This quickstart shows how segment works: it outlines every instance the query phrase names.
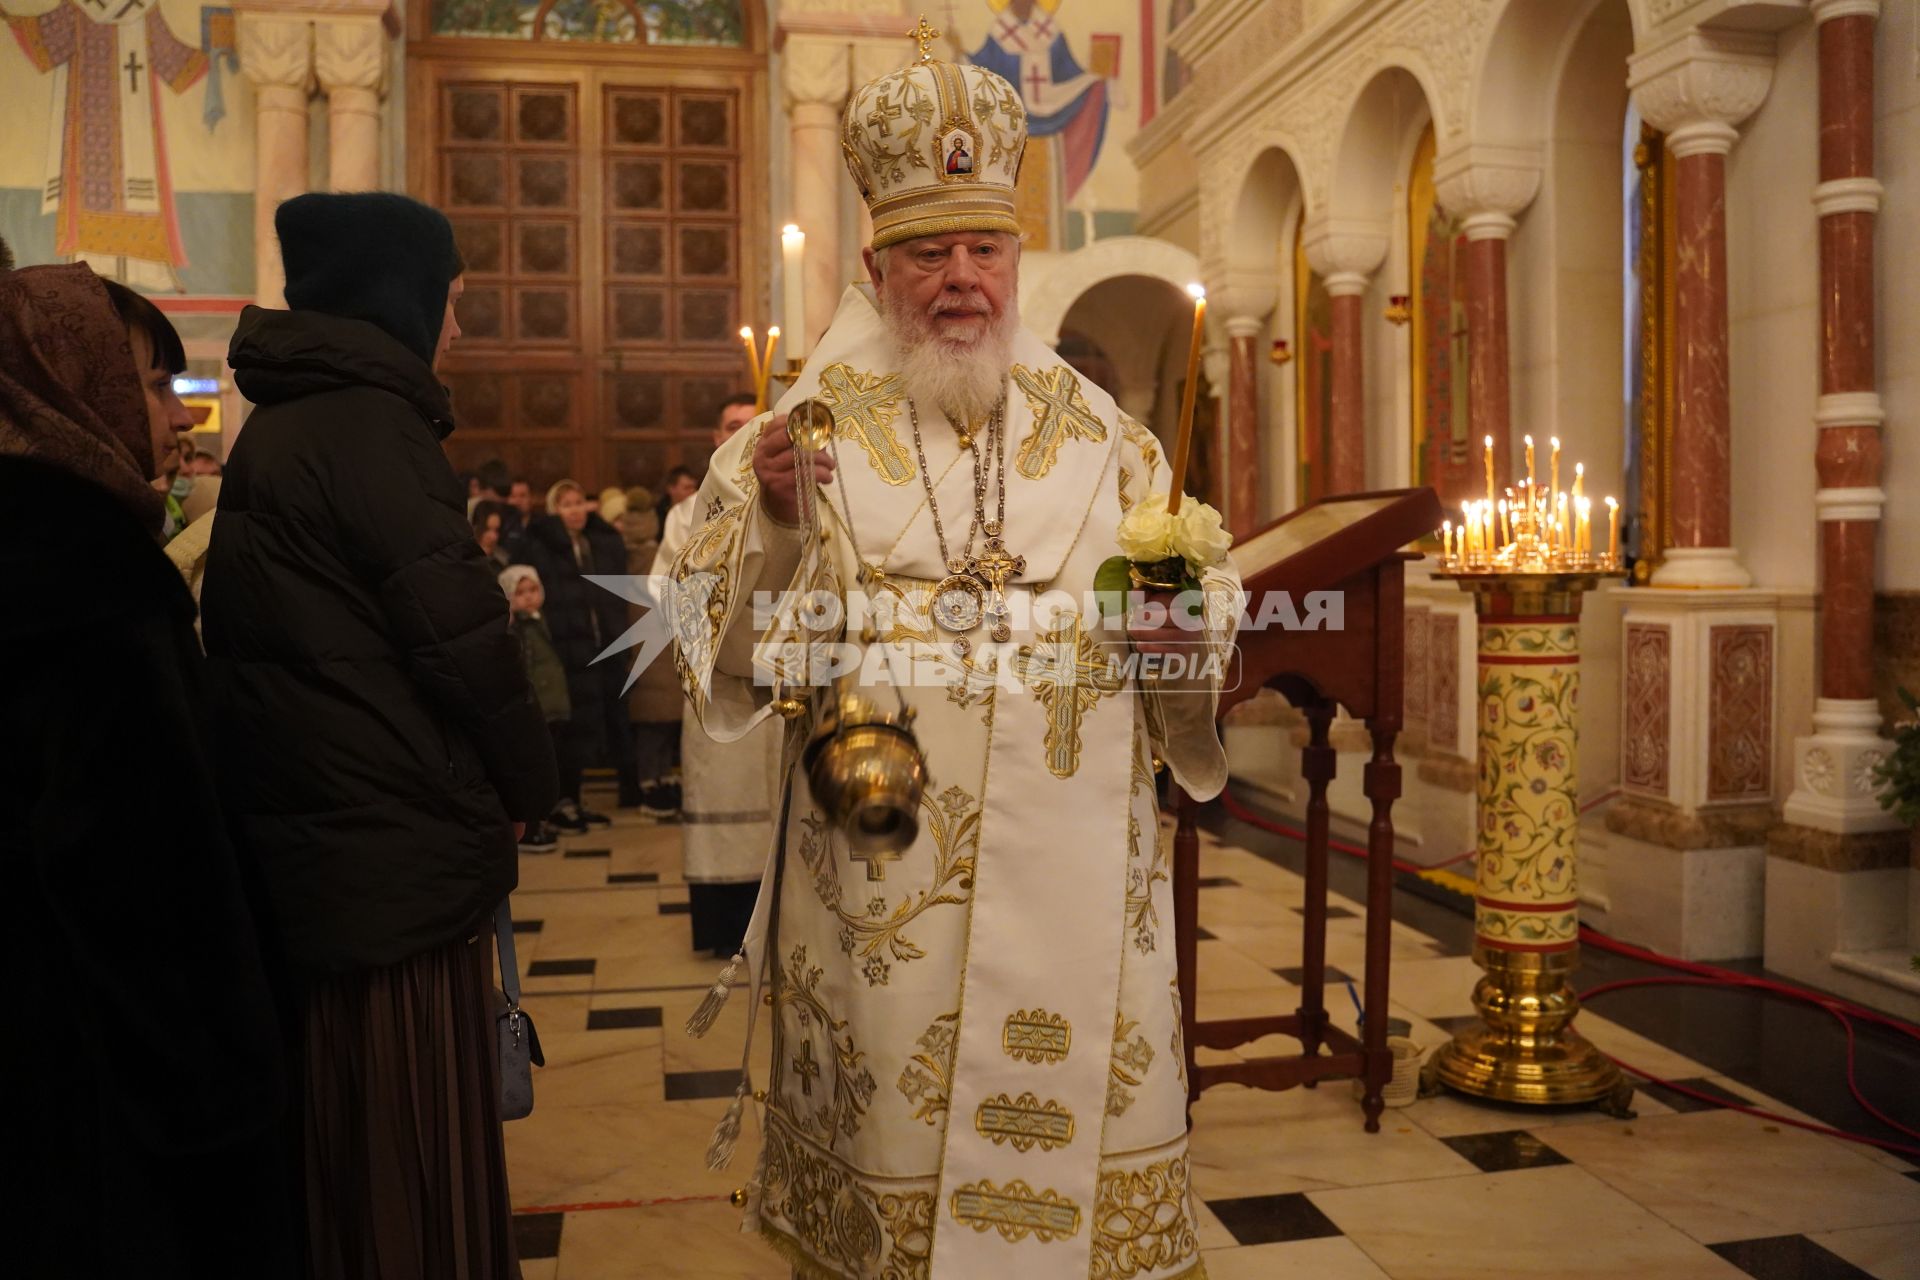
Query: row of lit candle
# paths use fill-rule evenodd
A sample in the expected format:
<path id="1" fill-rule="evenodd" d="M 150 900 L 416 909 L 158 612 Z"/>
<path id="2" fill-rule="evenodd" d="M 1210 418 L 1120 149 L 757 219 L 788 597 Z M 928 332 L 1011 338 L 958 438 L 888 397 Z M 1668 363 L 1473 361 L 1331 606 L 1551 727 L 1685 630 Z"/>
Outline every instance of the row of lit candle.
<path id="1" fill-rule="evenodd" d="M 782 231 L 784 341 L 789 351 L 802 354 L 808 346 L 803 275 L 805 256 L 805 234 L 797 225 L 787 224 Z M 768 328 L 763 349 L 753 326 L 743 326 L 739 332 L 747 356 L 758 412 L 768 408 L 769 385 L 774 371 L 773 355 L 783 340 L 783 326 L 774 324 Z M 790 357 L 789 364 L 797 369 L 799 360 Z"/>
<path id="2" fill-rule="evenodd" d="M 1503 498 L 1497 498 L 1492 436 L 1485 437 L 1486 499 L 1462 502 L 1462 520 L 1457 528 L 1450 519 L 1442 527 L 1443 567 L 1454 571 L 1478 569 L 1513 572 L 1533 572 L 1572 569 L 1616 570 L 1619 566 L 1619 504 L 1611 495 L 1604 499 L 1608 512 L 1608 545 L 1605 557 L 1595 556 L 1592 532 L 1592 500 L 1584 494 L 1584 465 L 1576 464 L 1572 490 L 1560 490 L 1560 441 L 1551 437 L 1549 484 L 1544 490 L 1537 485 L 1533 436 L 1524 436 L 1527 476 L 1518 493 L 1508 487 Z"/>

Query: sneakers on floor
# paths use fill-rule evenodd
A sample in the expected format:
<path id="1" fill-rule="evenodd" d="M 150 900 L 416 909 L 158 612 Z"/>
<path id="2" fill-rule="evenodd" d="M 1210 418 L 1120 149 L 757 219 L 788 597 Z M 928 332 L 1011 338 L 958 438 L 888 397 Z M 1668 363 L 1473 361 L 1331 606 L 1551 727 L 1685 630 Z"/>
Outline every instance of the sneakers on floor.
<path id="1" fill-rule="evenodd" d="M 578 835 L 586 833 L 589 828 L 588 820 L 577 804 L 571 800 L 562 800 L 556 807 L 547 824 L 563 835 Z"/>
<path id="2" fill-rule="evenodd" d="M 605 815 L 589 809 L 583 806 L 578 806 L 576 810 L 578 818 L 589 826 L 608 827 L 612 826 L 612 819 Z"/>
<path id="3" fill-rule="evenodd" d="M 676 784 L 655 782 L 643 785 L 638 807 L 645 816 L 660 821 L 677 820 L 681 805 L 680 787 Z"/>
<path id="4" fill-rule="evenodd" d="M 529 826 L 518 842 L 518 852 L 530 854 L 541 854 L 553 852 L 558 846 L 558 834 L 548 823 L 537 823 Z"/>

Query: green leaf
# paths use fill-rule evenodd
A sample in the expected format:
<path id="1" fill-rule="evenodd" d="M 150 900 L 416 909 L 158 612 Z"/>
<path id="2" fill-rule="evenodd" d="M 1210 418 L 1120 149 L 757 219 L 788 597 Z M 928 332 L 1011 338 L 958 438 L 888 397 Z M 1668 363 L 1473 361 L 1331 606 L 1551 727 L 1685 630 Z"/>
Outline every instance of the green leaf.
<path id="1" fill-rule="evenodd" d="M 1130 561 L 1124 556 L 1113 556 L 1101 563 L 1095 572 L 1094 587 L 1097 606 L 1103 618 L 1121 617 L 1126 612 L 1126 598 L 1132 587 L 1129 571 Z"/>

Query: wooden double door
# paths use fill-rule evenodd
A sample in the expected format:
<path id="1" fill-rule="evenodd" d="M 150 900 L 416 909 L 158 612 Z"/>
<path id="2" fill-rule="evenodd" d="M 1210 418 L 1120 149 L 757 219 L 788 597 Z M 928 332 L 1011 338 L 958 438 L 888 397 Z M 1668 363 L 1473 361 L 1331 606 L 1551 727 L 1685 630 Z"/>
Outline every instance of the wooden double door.
<path id="1" fill-rule="evenodd" d="M 441 370 L 453 393 L 456 427 L 447 451 L 464 471 L 494 457 L 531 480 L 537 493 L 564 476 L 590 487 L 656 485 L 675 462 L 703 468 L 718 407 L 727 396 L 748 387 L 738 329 L 754 320 L 764 265 L 764 164 L 749 135 L 760 125 L 758 78 L 747 70 L 654 68 L 523 60 L 490 64 L 430 58 L 410 76 L 410 174 L 414 191 L 449 215 L 466 263 L 466 290 L 456 312 L 463 332 Z"/>

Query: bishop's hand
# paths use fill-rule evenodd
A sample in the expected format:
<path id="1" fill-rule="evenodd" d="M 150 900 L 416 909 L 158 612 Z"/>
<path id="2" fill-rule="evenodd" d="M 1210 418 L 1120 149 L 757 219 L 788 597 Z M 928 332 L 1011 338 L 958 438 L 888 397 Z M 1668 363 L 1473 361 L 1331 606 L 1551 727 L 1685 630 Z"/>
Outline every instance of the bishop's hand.
<path id="1" fill-rule="evenodd" d="M 1192 649 L 1207 639 L 1199 619 L 1179 616 L 1196 597 L 1193 593 L 1148 590 L 1141 593 L 1143 607 L 1130 613 L 1127 619 L 1128 636 L 1138 652 L 1164 655 Z"/>
<path id="2" fill-rule="evenodd" d="M 760 498 L 769 516 L 779 523 L 793 525 L 799 522 L 797 487 L 797 455 L 787 431 L 788 414 L 776 412 L 762 431 L 756 443 L 753 456 L 753 469 L 759 484 Z M 813 456 L 813 472 L 816 485 L 823 487 L 831 482 L 834 469 L 833 458 L 823 452 Z"/>

